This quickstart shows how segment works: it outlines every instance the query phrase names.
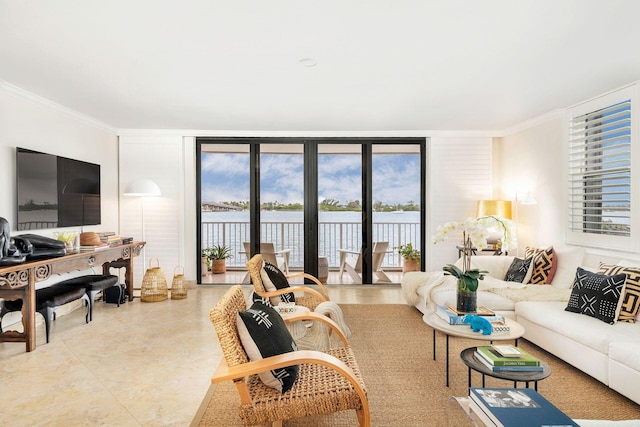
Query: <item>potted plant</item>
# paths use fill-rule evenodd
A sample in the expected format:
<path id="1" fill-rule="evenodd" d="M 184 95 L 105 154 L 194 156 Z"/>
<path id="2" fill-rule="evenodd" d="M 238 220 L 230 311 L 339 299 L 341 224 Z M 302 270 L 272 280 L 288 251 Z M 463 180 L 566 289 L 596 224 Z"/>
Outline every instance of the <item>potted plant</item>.
<path id="1" fill-rule="evenodd" d="M 477 309 L 477 295 L 478 281 L 483 279 L 487 271 L 481 271 L 477 268 L 471 269 L 471 256 L 473 252 L 473 248 L 482 249 L 487 246 L 487 231 L 492 228 L 499 228 L 503 235 L 501 241 L 502 249 L 506 251 L 513 247 L 517 247 L 517 242 L 511 220 L 495 216 L 487 216 L 478 218 L 469 218 L 463 223 L 451 222 L 438 227 L 437 235 L 434 239 L 434 244 L 444 241 L 449 236 L 461 231 L 463 247 L 462 252 L 462 269 L 450 263 L 443 267 L 444 275 L 451 275 L 457 278 L 457 298 L 456 309 L 460 312 L 476 313 Z"/>
<path id="2" fill-rule="evenodd" d="M 418 250 L 412 246 L 412 243 L 409 243 L 396 247 L 400 256 L 402 256 L 404 260 L 403 268 L 403 272 L 416 271 L 420 271 L 421 256 L 419 250 Z"/>
<path id="3" fill-rule="evenodd" d="M 225 273 L 226 271 L 226 259 L 231 258 L 232 256 L 230 247 L 219 245 L 214 245 L 213 247 L 202 249 L 202 256 L 207 257 L 207 267 L 212 273 L 216 274 Z"/>

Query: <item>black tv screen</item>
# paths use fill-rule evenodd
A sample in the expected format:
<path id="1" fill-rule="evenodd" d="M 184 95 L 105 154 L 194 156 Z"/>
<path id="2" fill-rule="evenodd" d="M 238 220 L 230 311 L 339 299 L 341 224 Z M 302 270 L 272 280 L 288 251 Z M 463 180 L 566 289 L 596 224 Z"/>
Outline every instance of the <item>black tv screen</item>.
<path id="1" fill-rule="evenodd" d="M 17 147 L 16 151 L 17 191 L 17 230 L 21 231 L 26 230 L 93 225 L 101 224 L 100 179 L 100 165 L 35 151 Z"/>

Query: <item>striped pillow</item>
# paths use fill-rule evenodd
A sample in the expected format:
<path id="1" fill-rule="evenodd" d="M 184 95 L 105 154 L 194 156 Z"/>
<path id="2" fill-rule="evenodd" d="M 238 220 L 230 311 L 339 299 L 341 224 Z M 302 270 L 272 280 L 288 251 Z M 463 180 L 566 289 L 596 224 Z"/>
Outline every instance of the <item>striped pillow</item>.
<path id="1" fill-rule="evenodd" d="M 617 320 L 622 322 L 635 323 L 635 319 L 640 308 L 640 268 L 624 267 L 622 266 L 600 263 L 598 273 L 608 275 L 626 274 L 625 290 L 621 309 Z"/>
<path id="2" fill-rule="evenodd" d="M 529 283 L 534 284 L 550 284 L 555 273 L 556 267 L 554 263 L 554 254 L 553 245 L 545 249 L 541 249 L 526 247 L 525 254 L 525 258 L 533 258 L 532 264 L 533 264 L 532 274 Z"/>

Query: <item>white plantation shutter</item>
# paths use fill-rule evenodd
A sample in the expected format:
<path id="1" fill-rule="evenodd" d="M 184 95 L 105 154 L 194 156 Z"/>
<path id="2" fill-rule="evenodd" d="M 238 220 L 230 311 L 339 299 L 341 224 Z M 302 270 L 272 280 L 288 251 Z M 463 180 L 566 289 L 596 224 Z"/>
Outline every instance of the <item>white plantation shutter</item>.
<path id="1" fill-rule="evenodd" d="M 623 90 L 589 102 L 570 110 L 568 136 L 569 140 L 568 163 L 568 240 L 575 243 L 619 249 L 628 249 L 633 230 L 632 225 L 636 214 L 634 210 L 632 170 L 634 147 L 635 142 L 633 97 L 634 91 Z"/>

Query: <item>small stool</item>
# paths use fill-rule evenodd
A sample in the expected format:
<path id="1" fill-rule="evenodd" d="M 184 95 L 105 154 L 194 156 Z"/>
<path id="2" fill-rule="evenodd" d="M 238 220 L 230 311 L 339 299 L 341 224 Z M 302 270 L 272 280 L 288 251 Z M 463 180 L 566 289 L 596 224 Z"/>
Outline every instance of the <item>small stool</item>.
<path id="1" fill-rule="evenodd" d="M 88 295 L 89 305 L 87 316 L 87 322 L 92 321 L 92 317 L 95 295 L 99 292 L 118 284 L 118 277 L 114 275 L 99 275 L 85 275 L 65 280 L 55 285 L 55 286 L 59 286 L 71 288 L 81 288 L 85 290 Z M 123 289 L 119 286 L 120 294 Z M 120 295 L 119 301 L 122 295 Z"/>
<path id="2" fill-rule="evenodd" d="M 36 311 L 40 313 L 44 318 L 46 335 L 46 342 L 49 343 L 50 329 L 51 320 L 55 320 L 55 308 L 78 299 L 85 299 L 87 302 L 88 311 L 90 306 L 89 298 L 86 292 L 85 288 L 77 288 L 61 287 L 57 285 L 52 286 L 36 290 Z M 22 299 L 19 300 L 5 301 L 0 312 L 0 331 L 2 331 L 1 321 L 3 316 L 10 312 L 21 311 L 23 303 Z"/>

